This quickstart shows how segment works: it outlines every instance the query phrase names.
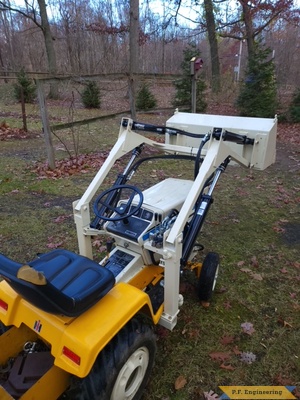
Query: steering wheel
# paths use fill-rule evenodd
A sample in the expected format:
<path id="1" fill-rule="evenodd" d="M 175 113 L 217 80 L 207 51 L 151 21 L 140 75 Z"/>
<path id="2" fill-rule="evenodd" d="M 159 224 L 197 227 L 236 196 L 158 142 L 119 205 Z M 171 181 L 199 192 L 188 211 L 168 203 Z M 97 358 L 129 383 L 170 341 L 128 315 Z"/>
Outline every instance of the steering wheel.
<path id="1" fill-rule="evenodd" d="M 93 210 L 97 217 L 105 221 L 117 222 L 118 221 L 125 220 L 137 212 L 141 207 L 143 203 L 144 197 L 142 192 L 136 187 L 131 185 L 124 184 L 122 185 L 117 185 L 110 188 L 101 193 L 97 198 L 94 203 Z M 123 191 L 129 191 L 129 198 L 126 203 L 119 206 L 114 206 L 109 203 L 114 203 L 114 198 L 120 198 Z M 131 207 L 135 195 L 139 195 L 139 200 L 137 205 Z M 112 217 L 103 215 L 106 211 L 117 214 L 116 216 Z"/>

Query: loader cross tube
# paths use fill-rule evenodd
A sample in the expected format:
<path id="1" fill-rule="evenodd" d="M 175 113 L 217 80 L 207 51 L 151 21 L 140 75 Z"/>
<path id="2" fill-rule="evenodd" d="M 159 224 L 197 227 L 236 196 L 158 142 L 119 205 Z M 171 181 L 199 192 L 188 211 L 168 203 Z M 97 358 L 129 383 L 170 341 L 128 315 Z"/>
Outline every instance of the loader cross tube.
<path id="1" fill-rule="evenodd" d="M 140 399 L 154 364 L 156 345 L 154 326 L 159 324 L 170 330 L 175 327 L 183 297 L 180 293 L 181 268 L 187 264 L 193 269 L 201 268 L 197 290 L 200 301 L 209 301 L 216 281 L 219 267 L 219 255 L 210 251 L 202 264 L 195 262 L 196 240 L 213 200 L 212 195 L 218 181 L 231 159 L 244 167 L 263 170 L 275 162 L 277 120 L 203 115 L 176 112 L 164 127 L 136 123 L 129 118 L 122 118 L 118 139 L 101 167 L 81 198 L 73 203 L 75 221 L 80 255 L 90 259 L 82 262 L 78 254 L 72 253 L 72 273 L 67 269 L 70 264 L 69 251 L 61 249 L 55 263 L 28 261 L 30 268 L 40 266 L 46 276 L 53 275 L 54 296 L 45 294 L 46 300 L 55 302 L 63 294 L 76 307 L 82 299 L 88 302 L 87 307 L 80 307 L 75 317 L 43 310 L 40 302 L 32 298 L 26 299 L 24 292 L 15 290 L 10 282 L 17 279 L 22 263 L 0 256 L 0 274 L 6 278 L 0 282 L 0 366 L 11 365 L 11 370 L 0 376 L 0 398 L 8 400 L 14 398 L 25 399 L 54 400 L 61 396 L 84 398 L 109 398 L 113 400 Z M 144 192 L 126 183 L 132 179 L 142 162 L 160 158 L 162 153 L 165 159 L 192 160 L 195 164 L 192 178 L 180 177 L 153 177 L 155 183 L 148 187 L 148 179 L 143 182 Z M 92 239 L 98 235 L 102 243 L 102 235 L 106 235 L 116 244 L 99 263 L 93 256 Z M 102 193 L 102 185 L 116 162 L 131 151 L 131 159 L 110 188 Z M 166 135 L 165 144 L 136 133 L 134 129 Z M 136 160 L 145 145 L 157 151 L 156 155 Z M 98 189 L 100 194 L 96 207 L 96 218 L 91 222 L 90 210 Z M 37 342 L 33 353 L 24 354 L 24 343 Z M 12 380 L 21 369 L 23 374 L 17 386 L 11 387 Z M 46 372 L 40 366 L 44 355 L 48 365 Z M 31 384 L 19 397 L 24 381 Z M 56 268 L 65 274 L 61 279 L 55 272 Z M 107 275 L 109 286 L 102 278 Z M 99 297 L 99 289 L 103 290 L 103 297 Z M 54 279 L 60 285 L 54 286 Z M 42 286 L 43 296 L 46 288 Z"/>

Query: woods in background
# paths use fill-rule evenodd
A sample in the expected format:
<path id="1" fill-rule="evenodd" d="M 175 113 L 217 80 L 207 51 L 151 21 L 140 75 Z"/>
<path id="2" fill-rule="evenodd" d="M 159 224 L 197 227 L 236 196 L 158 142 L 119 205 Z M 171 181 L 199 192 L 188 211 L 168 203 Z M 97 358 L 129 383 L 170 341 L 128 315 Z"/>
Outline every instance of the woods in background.
<path id="1" fill-rule="evenodd" d="M 222 82 L 243 80 L 246 67 L 253 53 L 254 44 L 258 42 L 271 49 L 274 60 L 277 85 L 289 85 L 295 88 L 300 86 L 300 71 L 298 67 L 300 60 L 300 40 L 299 11 L 291 0 L 238 1 L 234 3 L 228 0 L 215 2 L 211 0 L 196 1 L 188 0 L 183 12 L 183 1 L 179 0 L 155 2 L 162 4 L 159 9 L 152 7 L 150 1 L 139 1 L 139 49 L 136 68 L 130 67 L 130 2 L 126 0 L 117 0 L 113 2 L 106 0 L 50 0 L 46 4 L 45 0 L 19 0 L 17 4 L 13 0 L 0 1 L 0 75 L 4 77 L 23 68 L 28 72 L 48 73 L 53 76 L 59 74 L 67 74 L 79 76 L 107 73 L 128 73 L 130 69 L 149 74 L 180 73 L 185 50 L 188 44 L 193 43 L 199 50 L 204 61 L 203 77 L 214 91 L 219 92 Z M 53 84 L 52 94 L 55 99 L 57 88 Z"/>

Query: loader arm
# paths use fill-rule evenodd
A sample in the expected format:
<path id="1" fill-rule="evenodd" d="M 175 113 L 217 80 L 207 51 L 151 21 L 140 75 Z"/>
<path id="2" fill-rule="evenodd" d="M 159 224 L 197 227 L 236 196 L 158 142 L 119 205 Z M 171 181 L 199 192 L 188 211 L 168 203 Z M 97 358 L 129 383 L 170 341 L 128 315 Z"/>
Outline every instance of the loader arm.
<path id="1" fill-rule="evenodd" d="M 206 181 L 228 157 L 246 167 L 250 167 L 250 162 L 232 150 L 224 140 L 217 141 L 212 139 L 198 174 L 190 191 L 189 195 L 184 203 L 178 216 L 167 238 L 167 242 L 173 245 L 178 234 L 178 232 L 182 232 L 189 216 L 198 199 L 200 193 L 203 188 Z"/>
<path id="2" fill-rule="evenodd" d="M 127 391 L 134 387 L 130 398 L 140 398 L 154 362 L 155 338 L 152 325 L 160 324 L 170 330 L 175 327 L 180 306 L 183 300 L 179 292 L 181 271 L 190 264 L 197 252 L 197 239 L 213 201 L 213 193 L 218 181 L 231 161 L 244 167 L 263 170 L 275 161 L 277 119 L 247 118 L 203 115 L 176 112 L 167 122 L 165 127 L 136 122 L 129 118 L 122 119 L 117 140 L 107 158 L 81 198 L 73 203 L 73 208 L 80 255 L 63 249 L 57 249 L 42 255 L 23 265 L 0 254 L 0 273 L 3 279 L 0 283 L 0 365 L 4 368 L 0 374 L 0 399 L 56 399 L 67 390 L 90 391 L 91 382 L 99 398 L 110 398 L 114 400 L 129 398 Z M 143 163 L 153 162 L 158 159 L 177 160 L 186 163 L 194 162 L 194 175 L 188 179 L 182 177 L 177 171 L 169 177 L 155 180 L 154 184 L 149 186 L 149 179 L 145 179 L 141 189 L 129 182 Z M 99 234 L 108 238 L 107 255 L 99 262 L 93 260 L 92 239 Z M 211 257 L 199 264 L 199 281 L 208 264 L 214 268 L 213 279 L 217 274 L 219 255 L 210 252 Z M 118 172 L 113 184 L 107 184 L 106 178 L 116 162 L 122 158 L 127 163 L 122 173 Z M 165 136 L 165 143 L 148 138 L 145 131 Z M 147 146 L 154 149 L 150 156 L 139 158 Z"/>
<path id="3" fill-rule="evenodd" d="M 162 247 L 158 250 L 149 239 L 141 240 L 139 245 L 130 244 L 129 249 L 143 252 L 147 251 L 160 257 L 159 265 L 164 268 L 164 312 L 159 322 L 171 330 L 177 322 L 180 271 L 185 265 L 191 254 L 197 236 L 201 229 L 212 201 L 212 193 L 219 178 L 231 160 L 247 168 L 264 169 L 275 161 L 275 143 L 277 120 L 254 118 L 228 117 L 222 116 L 206 116 L 176 112 L 164 127 L 140 123 L 127 118 L 122 118 L 118 139 L 105 162 L 80 200 L 74 203 L 74 214 L 77 230 L 79 249 L 81 254 L 92 258 L 92 248 L 91 237 L 101 233 L 100 224 L 97 230 L 90 217 L 90 204 L 93 197 L 116 161 L 129 152 L 133 151 L 131 160 L 114 184 L 127 182 L 131 177 L 132 167 L 143 146 L 146 145 L 166 154 L 188 156 L 196 158 L 201 156 L 201 162 L 187 193 L 175 221 L 169 229 L 163 233 Z M 165 136 L 165 143 L 159 143 L 145 136 L 144 132 L 152 132 Z M 112 227 L 108 224 L 110 231 L 114 233 L 119 230 Z M 207 183 L 213 175 L 213 183 L 207 187 Z"/>
<path id="4" fill-rule="evenodd" d="M 165 239 L 163 258 L 163 263 L 165 270 L 165 291 L 164 312 L 159 323 L 171 330 L 177 323 L 179 288 L 180 271 L 185 265 L 191 253 L 197 237 L 201 229 L 212 201 L 212 193 L 221 174 L 226 168 L 231 159 L 246 167 L 250 167 L 250 161 L 235 152 L 221 137 L 217 140 L 212 136 L 203 162 L 199 171 L 173 226 Z M 206 183 L 209 177 L 215 174 L 207 194 L 202 194 Z M 183 232 L 186 225 L 191 214 L 193 214 L 192 220 L 184 238 Z M 174 273 L 174 267 L 179 273 Z M 178 287 L 178 291 L 173 289 Z M 253 144 L 248 145 L 253 146 Z"/>

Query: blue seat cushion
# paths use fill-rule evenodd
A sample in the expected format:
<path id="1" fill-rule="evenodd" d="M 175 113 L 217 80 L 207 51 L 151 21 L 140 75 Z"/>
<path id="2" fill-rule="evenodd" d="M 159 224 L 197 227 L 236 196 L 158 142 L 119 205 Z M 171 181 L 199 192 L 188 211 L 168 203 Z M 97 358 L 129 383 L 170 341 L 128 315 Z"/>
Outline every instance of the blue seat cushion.
<path id="1" fill-rule="evenodd" d="M 96 303 L 114 286 L 115 282 L 114 274 L 90 259 L 67 250 L 58 249 L 42 255 L 33 261 L 26 263 L 37 271 L 42 272 L 46 279 L 46 285 L 36 285 L 21 279 L 17 278 L 17 272 L 23 264 L 13 261 L 0 253 L 0 274 L 9 284 L 14 290 L 28 301 L 43 310 L 51 313 L 62 314 L 68 316 L 78 316 Z"/>

